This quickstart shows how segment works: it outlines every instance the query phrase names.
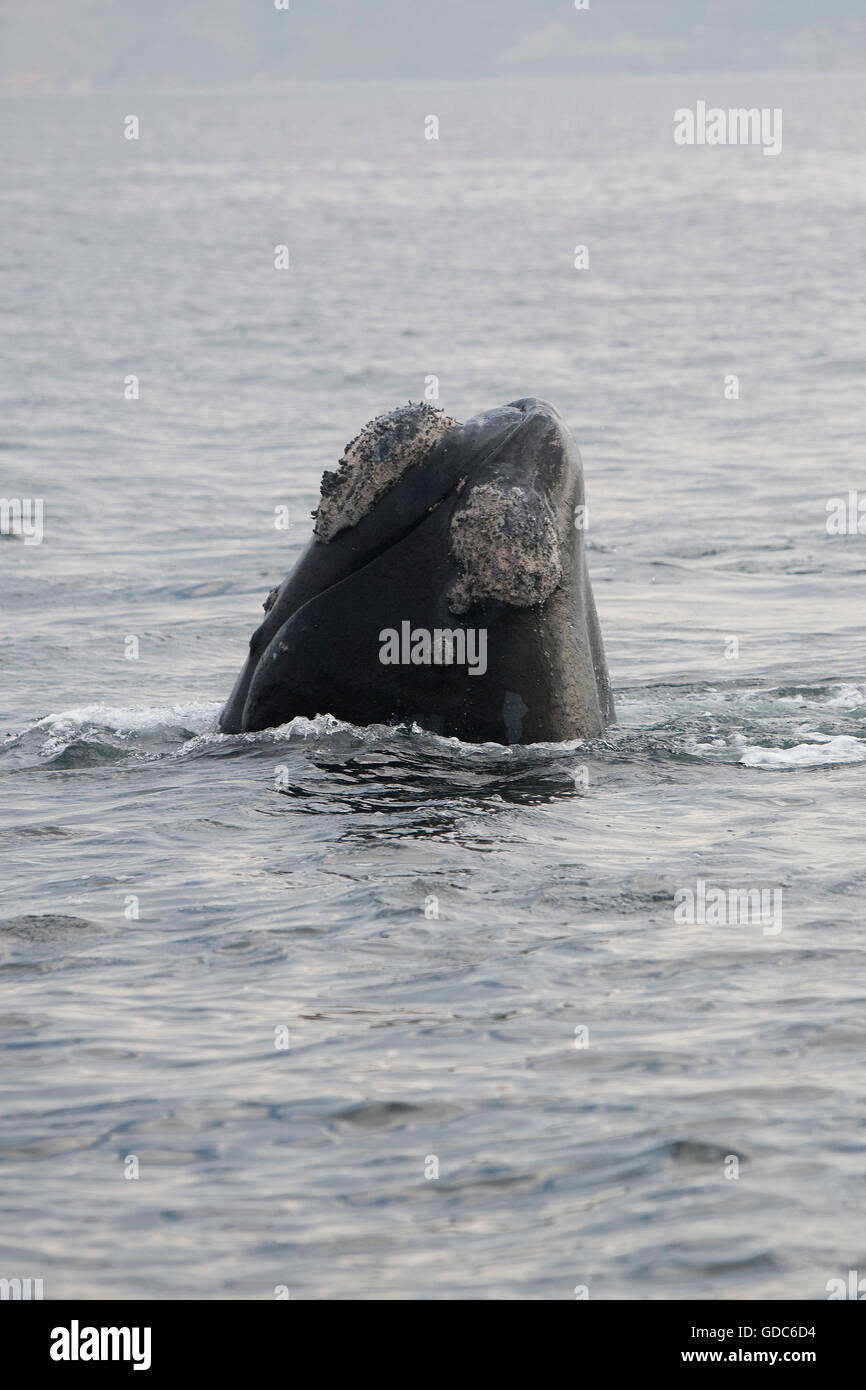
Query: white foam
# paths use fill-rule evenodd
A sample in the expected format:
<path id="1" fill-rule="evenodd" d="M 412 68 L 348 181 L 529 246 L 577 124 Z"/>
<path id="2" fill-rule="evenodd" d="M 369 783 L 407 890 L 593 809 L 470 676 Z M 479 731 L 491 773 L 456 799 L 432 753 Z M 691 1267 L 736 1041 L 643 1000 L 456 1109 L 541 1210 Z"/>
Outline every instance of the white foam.
<path id="1" fill-rule="evenodd" d="M 862 686 L 848 684 L 840 686 L 837 693 L 825 702 L 828 707 L 844 709 L 853 709 L 866 704 L 866 685 Z"/>
<path id="2" fill-rule="evenodd" d="M 627 715 L 626 723 L 640 718 L 657 716 L 660 708 L 671 714 L 696 712 L 708 717 L 719 713 L 728 714 L 741 708 L 746 712 L 754 705 L 777 706 L 780 711 L 794 710 L 802 708 L 852 710 L 866 704 L 866 685 L 850 683 L 829 685 L 807 696 L 802 693 L 780 694 L 780 687 L 716 688 L 678 692 L 676 687 L 633 692 L 616 692 L 616 708 Z"/>
<path id="3" fill-rule="evenodd" d="M 785 749 L 752 746 L 745 749 L 739 763 L 752 767 L 805 767 L 859 762 L 866 761 L 866 742 L 847 735 L 832 737 L 812 735 L 818 742 L 801 743 Z"/>
<path id="4" fill-rule="evenodd" d="M 467 743 L 456 737 L 440 735 L 424 729 L 418 724 L 377 724 L 359 726 L 329 714 L 320 714 L 312 718 L 297 716 L 280 726 L 232 735 L 221 734 L 216 727 L 186 742 L 178 751 L 181 756 L 199 751 L 207 745 L 221 742 L 238 741 L 254 744 L 282 743 L 293 738 L 321 738 L 341 734 L 347 734 L 364 743 L 388 742 L 401 735 L 424 739 L 444 752 L 456 750 L 464 756 L 487 758 L 492 754 L 513 758 L 521 749 L 516 745 L 505 745 L 493 742 Z M 561 743 L 540 743 L 520 746 L 542 752 L 563 754 L 575 751 L 583 745 L 584 740 L 572 740 Z"/>
<path id="5" fill-rule="evenodd" d="M 324 737 L 339 733 L 350 733 L 367 739 L 382 731 L 377 725 L 364 730 L 352 724 L 338 719 L 330 714 L 318 715 L 313 718 L 297 716 L 281 726 L 237 734 L 222 734 L 217 727 L 217 717 L 223 705 L 215 705 L 215 714 L 210 727 L 194 738 L 187 741 L 178 751 L 181 756 L 197 752 L 207 745 L 220 743 L 241 742 L 256 744 L 281 743 L 296 737 Z"/>
<path id="6" fill-rule="evenodd" d="M 86 740 L 109 734 L 132 741 L 162 736 L 177 741 L 176 756 L 196 754 L 208 746 L 231 742 L 258 745 L 279 744 L 296 739 L 319 739 L 344 734 L 367 744 L 391 739 L 400 734 L 423 738 L 445 750 L 459 749 L 464 755 L 489 756 L 492 751 L 511 758 L 516 750 L 496 743 L 470 744 L 426 731 L 415 724 L 359 726 L 326 713 L 311 718 L 297 716 L 281 725 L 263 730 L 230 735 L 221 733 L 218 724 L 222 703 L 198 700 L 163 706 L 143 706 L 129 707 L 98 703 L 75 707 L 47 715 L 21 732 L 43 731 L 47 736 L 41 750 L 53 756 L 78 738 Z M 537 750 L 563 753 L 577 750 L 582 740 L 573 740 L 566 743 L 533 745 Z"/>
<path id="7" fill-rule="evenodd" d="M 78 733 L 97 729 L 122 735 L 155 733 L 165 730 L 181 730 L 204 734 L 214 729 L 222 706 L 220 702 L 193 701 L 162 707 L 120 707 L 99 703 L 73 708 L 45 716 L 29 728 L 47 730 L 53 738 L 74 736 Z"/>

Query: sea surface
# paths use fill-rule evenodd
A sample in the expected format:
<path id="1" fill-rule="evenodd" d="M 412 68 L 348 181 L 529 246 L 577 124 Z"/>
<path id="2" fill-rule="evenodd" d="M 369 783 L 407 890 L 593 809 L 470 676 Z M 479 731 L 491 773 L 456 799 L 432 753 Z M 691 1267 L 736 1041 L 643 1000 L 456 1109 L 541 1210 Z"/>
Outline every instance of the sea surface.
<path id="1" fill-rule="evenodd" d="M 44 503 L 43 543 L 0 534 L 0 1277 L 42 1277 L 45 1297 L 212 1299 L 825 1299 L 828 1280 L 866 1269 L 866 642 L 866 535 L 828 533 L 828 502 L 866 488 L 866 90 L 858 76 L 620 79 L 17 94 L 0 99 L 4 215 L 0 243 L 0 495 Z M 216 722 L 268 593 L 305 545 L 321 476 L 368 418 L 432 390 L 458 419 L 530 393 L 552 400 L 570 422 L 587 469 L 590 568 L 617 699 L 618 721 L 600 741 L 529 747 L 470 746 L 408 728 L 355 728 L 322 712 L 259 735 L 220 736 Z M 673 112 L 698 102 L 783 109 L 783 149 L 675 146 Z M 678 906 L 697 886 L 781 895 L 772 920 L 681 922 Z"/>

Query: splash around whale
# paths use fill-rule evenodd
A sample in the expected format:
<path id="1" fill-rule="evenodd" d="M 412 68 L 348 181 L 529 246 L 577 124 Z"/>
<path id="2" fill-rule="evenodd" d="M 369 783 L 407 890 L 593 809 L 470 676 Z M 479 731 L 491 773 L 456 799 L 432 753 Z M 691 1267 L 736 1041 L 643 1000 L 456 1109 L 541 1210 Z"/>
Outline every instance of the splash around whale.
<path id="1" fill-rule="evenodd" d="M 558 411 L 540 399 L 524 398 L 458 423 L 428 404 L 410 404 L 375 419 L 348 445 L 336 472 L 325 472 L 311 540 L 292 571 L 265 601 L 265 619 L 253 634 L 246 662 L 219 719 L 223 733 L 274 728 L 294 717 L 328 713 L 357 724 L 408 723 L 469 742 L 532 743 L 597 736 L 614 717 L 611 689 L 584 550 L 585 501 L 580 455 Z"/>

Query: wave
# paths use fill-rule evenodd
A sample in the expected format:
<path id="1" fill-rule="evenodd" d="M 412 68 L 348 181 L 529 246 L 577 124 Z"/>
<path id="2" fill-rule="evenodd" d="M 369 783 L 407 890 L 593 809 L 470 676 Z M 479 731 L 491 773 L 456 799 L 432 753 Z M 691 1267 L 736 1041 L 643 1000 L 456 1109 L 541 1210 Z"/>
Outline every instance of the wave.
<path id="1" fill-rule="evenodd" d="M 813 735 L 813 741 L 801 743 L 788 748 L 772 748 L 756 746 L 746 748 L 739 761 L 748 767 L 761 767 L 804 768 L 866 761 L 866 741 L 845 735 L 834 737 Z"/>
<path id="2" fill-rule="evenodd" d="M 470 744 L 426 732 L 413 725 L 360 727 L 325 713 L 312 718 L 299 716 L 274 729 L 236 735 L 221 734 L 217 725 L 222 702 L 199 699 L 162 706 L 122 706 L 97 702 L 48 714 L 8 738 L 0 753 L 19 766 L 50 765 L 59 769 L 85 768 L 118 762 L 223 755 L 293 743 L 320 745 L 385 746 L 390 753 L 427 754 L 447 761 L 514 763 L 529 755 L 539 760 L 574 755 L 623 763 L 639 757 L 732 763 L 768 771 L 866 762 L 866 685 L 850 681 L 805 686 L 660 686 L 631 688 L 617 693 L 618 722 L 601 739 L 509 747 L 497 744 Z"/>

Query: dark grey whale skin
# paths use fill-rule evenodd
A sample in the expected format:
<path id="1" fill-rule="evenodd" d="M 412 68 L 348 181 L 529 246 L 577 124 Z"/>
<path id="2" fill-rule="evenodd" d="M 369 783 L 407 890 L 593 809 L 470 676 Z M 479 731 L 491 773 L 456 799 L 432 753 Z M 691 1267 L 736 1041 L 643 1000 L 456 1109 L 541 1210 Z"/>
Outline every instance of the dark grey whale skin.
<path id="1" fill-rule="evenodd" d="M 574 525 L 575 508 L 584 502 L 581 459 L 564 423 L 551 404 L 527 397 L 447 429 L 422 463 L 412 465 L 356 524 L 324 543 L 314 537 L 279 590 L 275 603 L 251 638 L 248 658 L 219 719 L 222 732 L 235 733 L 275 727 L 295 717 L 328 713 L 355 724 L 408 723 L 469 742 L 525 743 L 562 741 L 597 736 L 614 717 L 613 699 L 584 550 L 584 531 Z M 528 607 L 484 596 L 459 616 L 449 609 L 448 596 L 461 571 L 452 553 L 451 520 L 478 483 L 525 490 L 545 498 L 553 518 L 561 556 L 562 582 L 544 602 Z M 466 665 L 382 665 L 380 631 L 397 629 L 408 619 L 414 629 L 487 629 L 487 671 L 471 676 Z"/>

